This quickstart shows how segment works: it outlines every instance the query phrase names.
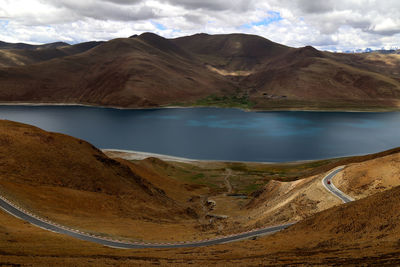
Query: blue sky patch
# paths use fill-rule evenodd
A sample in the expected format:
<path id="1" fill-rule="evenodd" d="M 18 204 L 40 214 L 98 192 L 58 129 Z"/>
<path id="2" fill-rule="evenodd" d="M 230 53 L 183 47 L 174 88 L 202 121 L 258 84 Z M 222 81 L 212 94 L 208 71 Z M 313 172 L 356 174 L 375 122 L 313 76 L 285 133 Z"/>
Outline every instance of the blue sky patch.
<path id="1" fill-rule="evenodd" d="M 167 29 L 163 24 L 153 21 L 152 20 L 152 24 L 159 30 L 166 30 Z"/>
<path id="2" fill-rule="evenodd" d="M 277 22 L 283 20 L 279 12 L 271 11 L 267 12 L 268 15 L 262 20 L 245 24 L 240 27 L 244 28 L 248 28 L 247 29 L 251 28 L 255 26 L 266 26 L 272 23 Z"/>
<path id="3" fill-rule="evenodd" d="M 0 20 L 0 26 L 4 28 L 9 24 L 9 20 Z"/>

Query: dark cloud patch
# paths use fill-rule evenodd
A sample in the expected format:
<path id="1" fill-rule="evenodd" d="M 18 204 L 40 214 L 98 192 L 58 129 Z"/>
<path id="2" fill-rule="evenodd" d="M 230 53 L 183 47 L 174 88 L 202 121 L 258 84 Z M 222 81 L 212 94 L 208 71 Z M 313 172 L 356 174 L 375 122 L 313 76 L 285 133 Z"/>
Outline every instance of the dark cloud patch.
<path id="1" fill-rule="evenodd" d="M 130 1 L 133 5 L 128 5 L 128 1 L 120 0 L 104 0 L 100 2 L 96 1 L 87 1 L 65 0 L 51 0 L 46 2 L 48 2 L 52 4 L 56 7 L 65 9 L 74 14 L 75 14 L 75 17 L 83 19 L 86 18 L 92 18 L 98 20 L 130 21 L 145 20 L 150 19 L 154 19 L 159 17 L 153 8 L 142 4 L 133 4 L 136 3 L 144 2 L 139 0 L 135 1 Z"/>
<path id="2" fill-rule="evenodd" d="M 123 5 L 131 5 L 143 2 L 143 0 L 100 0 L 103 2 L 107 2 Z"/>
<path id="3" fill-rule="evenodd" d="M 184 17 L 188 22 L 199 25 L 205 24 L 207 22 L 205 17 L 200 15 L 190 14 L 186 14 L 188 15 L 184 15 Z"/>
<path id="4" fill-rule="evenodd" d="M 339 44 L 340 43 L 336 40 L 333 40 L 331 36 L 321 36 L 319 39 L 312 42 L 310 44 L 314 46 L 322 47 L 331 46 L 335 46 Z"/>
<path id="5" fill-rule="evenodd" d="M 373 30 L 369 29 L 365 31 L 371 33 L 373 34 L 376 34 L 384 36 L 391 36 L 395 35 L 400 34 L 400 28 L 396 29 L 380 30 Z"/>
<path id="6" fill-rule="evenodd" d="M 389 36 L 395 35 L 400 32 L 400 1 L 396 0 L 375 1 L 367 0 L 327 0 L 321 1 L 299 0 L 276 0 L 274 4 L 285 8 L 289 10 L 295 15 L 304 17 L 305 21 L 317 28 L 324 34 L 334 34 L 342 27 L 350 27 L 361 30 L 368 33 Z"/>
<path id="7" fill-rule="evenodd" d="M 355 28 L 360 28 L 358 29 L 366 30 L 370 28 L 371 26 L 371 21 L 369 21 L 365 19 L 358 20 L 350 19 L 346 19 L 345 22 L 345 24 Z"/>
<path id="8" fill-rule="evenodd" d="M 236 10 L 241 10 L 242 12 L 247 11 L 252 4 L 252 0 L 232 0 L 228 1 L 214 0 L 164 0 L 172 5 L 176 5 L 181 6 L 190 10 L 195 10 L 199 9 L 213 11 Z"/>
<path id="9" fill-rule="evenodd" d="M 289 2 L 295 3 L 300 10 L 307 14 L 317 14 L 329 12 L 333 10 L 334 10 L 336 1 L 330 0 L 315 1 L 305 0 L 300 0 L 296 1 L 291 1 Z"/>

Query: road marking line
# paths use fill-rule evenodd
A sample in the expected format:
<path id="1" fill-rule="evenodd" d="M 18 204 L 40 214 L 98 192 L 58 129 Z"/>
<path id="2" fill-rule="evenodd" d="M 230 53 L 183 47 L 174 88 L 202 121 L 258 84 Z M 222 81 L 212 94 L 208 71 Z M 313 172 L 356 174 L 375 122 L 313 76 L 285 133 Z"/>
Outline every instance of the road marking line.
<path id="1" fill-rule="evenodd" d="M 325 175 L 322 180 L 321 179 L 322 184 L 327 191 L 332 194 L 336 197 L 340 199 L 342 202 L 347 203 L 343 198 L 346 198 L 351 201 L 354 201 L 354 199 L 348 196 L 340 190 L 335 187 L 332 181 L 333 178 L 341 171 L 346 167 L 344 166 L 338 166 Z M 325 183 L 325 181 L 333 172 L 337 172 L 336 174 L 332 176 L 329 180 L 330 182 L 330 186 L 332 187 L 332 191 Z M 336 193 L 334 192 L 335 190 L 336 192 Z"/>
<path id="2" fill-rule="evenodd" d="M 224 242 L 220 242 L 223 243 L 240 240 L 243 238 L 239 238 L 228 241 L 224 241 L 228 236 L 226 236 L 195 241 L 179 241 L 175 243 L 146 243 L 134 242 L 119 240 L 115 240 L 111 238 L 103 237 L 73 229 L 59 224 L 38 216 L 12 203 L 7 199 L 0 195 L 0 197 L 3 201 L 12 207 L 24 214 L 41 222 L 49 225 L 55 227 L 66 230 L 71 233 L 77 233 L 81 236 L 94 237 L 98 240 L 102 240 L 117 243 L 124 245 L 134 244 L 138 246 L 147 246 L 151 247 L 156 245 L 157 246 L 166 246 L 164 247 L 173 246 L 182 246 L 185 244 L 194 244 L 207 243 L 220 240 Z M 34 222 L 28 221 L 31 224 L 46 230 L 56 233 L 61 234 L 66 234 L 56 229 L 52 230 L 46 226 L 41 226 Z M 228 237 L 239 236 L 246 234 L 250 232 L 254 232 L 260 229 L 269 229 L 267 228 L 258 228 L 242 233 L 229 235 Z M 26 221 L 26 220 L 0 206 L 4 211 L 22 220 Z M 111 246 L 104 244 L 103 245 L 111 247 L 120 248 L 126 249 L 128 247 L 119 247 Z M 291 225 L 292 224 L 286 225 L 281 225 L 281 230 Z M 90 241 L 102 244 L 102 243 L 92 240 L 88 240 Z M 277 230 L 272 232 L 279 231 Z"/>

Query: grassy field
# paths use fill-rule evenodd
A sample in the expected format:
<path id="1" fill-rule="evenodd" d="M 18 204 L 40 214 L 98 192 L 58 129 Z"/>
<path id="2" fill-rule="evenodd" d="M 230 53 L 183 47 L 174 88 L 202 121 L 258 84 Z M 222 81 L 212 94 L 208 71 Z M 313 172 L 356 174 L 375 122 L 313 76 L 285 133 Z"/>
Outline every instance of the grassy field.
<path id="1" fill-rule="evenodd" d="M 173 102 L 165 107 L 209 107 L 232 108 L 238 108 L 246 110 L 259 111 L 341 111 L 377 112 L 383 112 L 398 111 L 400 107 L 386 101 L 380 101 L 376 100 L 372 101 L 346 101 L 342 100 L 322 101 L 314 102 L 316 101 L 281 99 L 266 99 L 262 97 L 234 96 L 221 96 L 211 95 L 194 102 Z"/>
<path id="2" fill-rule="evenodd" d="M 400 148 L 396 148 L 391 150 L 369 155 L 321 160 L 305 162 L 281 163 L 268 163 L 236 162 L 195 162 L 191 163 L 175 162 L 168 162 L 168 166 L 161 164 L 153 164 L 152 168 L 162 176 L 166 176 L 181 181 L 209 187 L 214 194 L 220 193 L 226 191 L 225 176 L 229 180 L 233 189 L 233 193 L 250 195 L 260 189 L 271 180 L 286 181 L 292 181 L 308 177 L 325 172 L 341 165 L 360 162 L 400 152 Z M 140 161 L 133 161 L 139 164 L 144 164 Z M 228 170 L 231 172 L 228 176 Z"/>
<path id="3" fill-rule="evenodd" d="M 369 100 L 365 100 L 359 101 L 355 100 L 349 101 L 342 100 L 322 101 L 296 100 L 284 99 L 285 100 L 275 99 L 265 99 L 261 97 L 252 97 L 250 100 L 254 103 L 252 107 L 253 110 L 296 110 L 303 111 L 301 110 L 320 111 L 350 111 L 373 112 L 382 112 L 395 111 L 399 110 L 399 107 L 387 101 Z"/>
<path id="4" fill-rule="evenodd" d="M 224 107 L 235 108 L 250 109 L 254 106 L 254 102 L 250 101 L 248 96 L 246 95 L 237 95 L 225 96 L 209 95 L 208 97 L 201 99 L 194 103 L 194 106 L 203 106 Z"/>

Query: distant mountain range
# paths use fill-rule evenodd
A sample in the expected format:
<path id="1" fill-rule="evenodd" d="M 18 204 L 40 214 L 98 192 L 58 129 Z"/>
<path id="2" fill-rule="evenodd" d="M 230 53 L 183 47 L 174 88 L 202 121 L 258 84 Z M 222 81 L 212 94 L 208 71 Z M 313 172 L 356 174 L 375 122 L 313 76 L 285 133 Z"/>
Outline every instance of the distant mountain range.
<path id="1" fill-rule="evenodd" d="M 242 34 L 231 34 L 217 35 L 199 34 L 173 39 L 167 39 L 152 33 L 144 33 L 139 35 L 102 42 L 90 42 L 72 45 L 61 42 L 37 46 L 19 43 L 19 44 L 0 43 L 0 102 L 21 102 L 72 103 L 135 108 L 169 106 L 173 105 L 188 106 L 200 105 L 211 106 L 229 106 L 256 109 L 322 109 L 369 110 L 398 108 L 400 101 L 400 56 L 395 54 L 369 53 L 352 54 L 323 52 L 309 46 L 301 48 L 293 48 L 278 44 L 259 36 Z"/>
<path id="2" fill-rule="evenodd" d="M 364 48 L 366 49 L 362 49 L 348 50 L 344 51 L 344 53 L 373 53 L 390 54 L 400 54 L 400 50 L 399 48 L 387 49 L 378 49 Z"/>

